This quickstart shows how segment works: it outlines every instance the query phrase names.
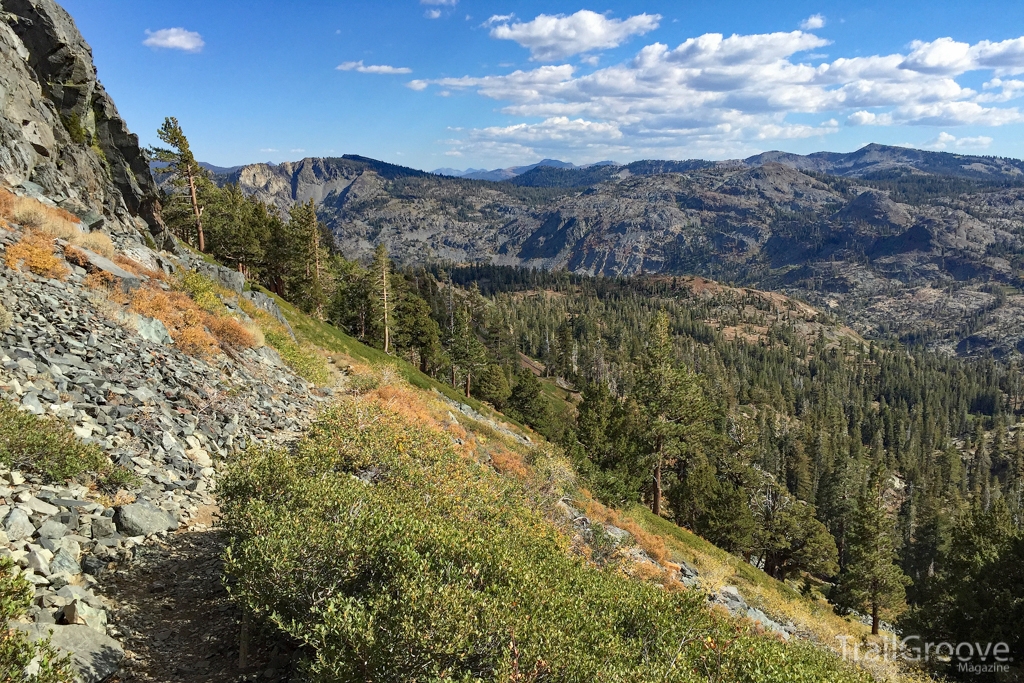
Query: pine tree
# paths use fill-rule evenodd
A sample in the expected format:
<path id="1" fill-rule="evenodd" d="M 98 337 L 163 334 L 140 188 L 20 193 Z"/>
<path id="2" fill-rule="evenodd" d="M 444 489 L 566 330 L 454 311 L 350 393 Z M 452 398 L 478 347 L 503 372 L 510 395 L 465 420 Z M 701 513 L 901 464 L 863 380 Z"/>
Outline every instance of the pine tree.
<path id="1" fill-rule="evenodd" d="M 202 220 L 203 209 L 200 205 L 198 197 L 198 186 L 207 179 L 205 171 L 200 167 L 191 151 L 189 143 L 176 117 L 167 117 L 157 133 L 161 141 L 171 148 L 150 147 L 149 152 L 154 160 L 168 164 L 168 168 L 174 174 L 175 182 L 187 189 L 190 199 L 199 251 L 205 251 L 205 238 Z"/>
<path id="2" fill-rule="evenodd" d="M 885 507 L 886 474 L 884 469 L 876 468 L 859 498 L 848 532 L 848 559 L 837 590 L 848 607 L 870 612 L 872 623 L 872 634 L 878 634 L 880 617 L 884 614 L 897 615 L 905 608 L 905 587 L 910 581 L 895 563 L 897 556 L 897 535 L 895 518 Z"/>
<path id="3" fill-rule="evenodd" d="M 674 355 L 667 314 L 662 311 L 656 315 L 648 330 L 645 350 L 640 362 L 636 391 L 638 402 L 642 406 L 645 422 L 642 432 L 636 435 L 646 447 L 652 473 L 652 511 L 657 515 L 661 514 L 663 486 L 662 478 L 664 468 L 675 464 L 695 449 L 700 449 L 700 441 L 711 432 L 711 410 L 693 374 L 680 367 Z"/>

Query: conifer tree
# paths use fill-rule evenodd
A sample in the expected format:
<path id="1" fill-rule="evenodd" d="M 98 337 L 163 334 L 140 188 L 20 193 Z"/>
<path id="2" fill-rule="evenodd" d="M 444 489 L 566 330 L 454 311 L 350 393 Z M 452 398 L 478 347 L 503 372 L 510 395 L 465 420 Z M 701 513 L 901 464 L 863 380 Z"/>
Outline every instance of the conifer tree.
<path id="1" fill-rule="evenodd" d="M 842 601 L 849 607 L 869 612 L 872 622 L 872 634 L 878 634 L 882 614 L 897 615 L 905 608 L 905 587 L 910 581 L 895 563 L 897 556 L 897 533 L 894 516 L 885 508 L 886 472 L 880 467 L 875 469 L 867 485 L 858 498 L 856 510 L 850 522 L 848 533 L 847 563 L 837 588 Z"/>
<path id="2" fill-rule="evenodd" d="M 167 117 L 157 133 L 160 140 L 169 146 L 169 148 L 151 147 L 149 151 L 153 159 L 167 164 L 175 178 L 175 182 L 187 189 L 190 199 L 199 251 L 205 251 L 205 238 L 202 220 L 203 209 L 200 205 L 198 197 L 199 186 L 207 177 L 205 172 L 195 159 L 187 139 L 176 117 Z"/>

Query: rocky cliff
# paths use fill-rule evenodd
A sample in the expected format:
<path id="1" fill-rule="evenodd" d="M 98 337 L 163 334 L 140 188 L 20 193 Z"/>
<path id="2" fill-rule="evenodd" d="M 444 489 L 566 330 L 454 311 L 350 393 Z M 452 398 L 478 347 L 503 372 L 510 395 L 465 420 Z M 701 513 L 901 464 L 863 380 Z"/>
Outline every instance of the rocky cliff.
<path id="1" fill-rule="evenodd" d="M 0 107 L 0 181 L 24 194 L 46 198 L 81 218 L 91 229 L 104 229 L 114 234 L 148 233 L 162 249 L 174 248 L 161 218 L 157 189 L 136 135 L 132 134 L 98 79 L 90 50 L 68 13 L 51 0 L 1 0 L 0 5 Z"/>

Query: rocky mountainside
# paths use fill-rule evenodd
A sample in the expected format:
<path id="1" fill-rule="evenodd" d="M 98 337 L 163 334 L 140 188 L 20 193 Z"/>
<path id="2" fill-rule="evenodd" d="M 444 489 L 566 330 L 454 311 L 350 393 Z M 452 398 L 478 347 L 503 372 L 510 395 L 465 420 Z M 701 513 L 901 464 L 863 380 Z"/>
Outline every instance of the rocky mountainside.
<path id="1" fill-rule="evenodd" d="M 90 49 L 65 10 L 51 0 L 1 0 L 0 11 L 0 53 L 4 67 L 0 69 L 0 93 L 4 94 L 0 119 L 0 176 L 5 184 L 54 203 L 76 215 L 92 228 L 106 227 L 108 231 L 121 234 L 148 233 L 163 248 L 174 249 L 162 222 L 156 187 L 136 135 L 131 133 L 98 78 Z"/>
<path id="2" fill-rule="evenodd" d="M 1024 162 L 871 145 L 851 154 L 790 155 L 773 152 L 737 162 L 654 161 L 576 169 L 539 166 L 505 183 L 438 176 L 358 157 L 311 159 L 275 166 L 255 164 L 218 177 L 284 209 L 312 197 L 347 257 L 364 257 L 383 241 L 400 262 L 480 262 L 611 276 L 647 274 L 694 274 L 797 295 L 841 315 L 860 332 L 869 335 L 897 334 L 905 340 L 923 341 L 955 353 L 1010 352 L 1023 343 L 1024 299 L 1015 291 L 1023 258 L 1024 183 L 1018 182 Z"/>

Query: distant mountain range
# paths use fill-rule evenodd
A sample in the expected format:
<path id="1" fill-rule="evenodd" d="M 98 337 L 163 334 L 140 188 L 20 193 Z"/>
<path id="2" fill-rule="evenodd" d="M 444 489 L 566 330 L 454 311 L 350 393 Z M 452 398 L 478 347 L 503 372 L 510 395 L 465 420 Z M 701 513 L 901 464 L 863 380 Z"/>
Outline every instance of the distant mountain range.
<path id="1" fill-rule="evenodd" d="M 499 181 L 509 180 L 540 167 L 572 170 L 608 166 L 620 166 L 614 161 L 605 161 L 579 166 L 571 163 L 553 159 L 544 159 L 535 164 L 490 170 L 469 168 L 463 171 L 451 168 L 442 168 L 434 170 L 433 174 L 478 180 Z"/>
<path id="2" fill-rule="evenodd" d="M 273 164 L 252 164 L 214 174 L 219 183 L 237 182 L 245 191 L 286 210 L 296 203 L 313 199 L 342 251 L 349 257 L 366 257 L 383 241 L 397 261 L 407 264 L 434 262 L 486 263 L 614 276 L 658 273 L 701 276 L 797 296 L 837 313 L 864 335 L 895 335 L 959 353 L 1024 351 L 1024 237 L 1024 164 L 1021 160 L 926 151 L 871 144 L 852 153 L 791 154 L 774 151 L 735 161 L 652 160 L 581 167 L 551 160 L 506 170 L 509 177 L 495 181 L 435 174 L 352 155 Z"/>

